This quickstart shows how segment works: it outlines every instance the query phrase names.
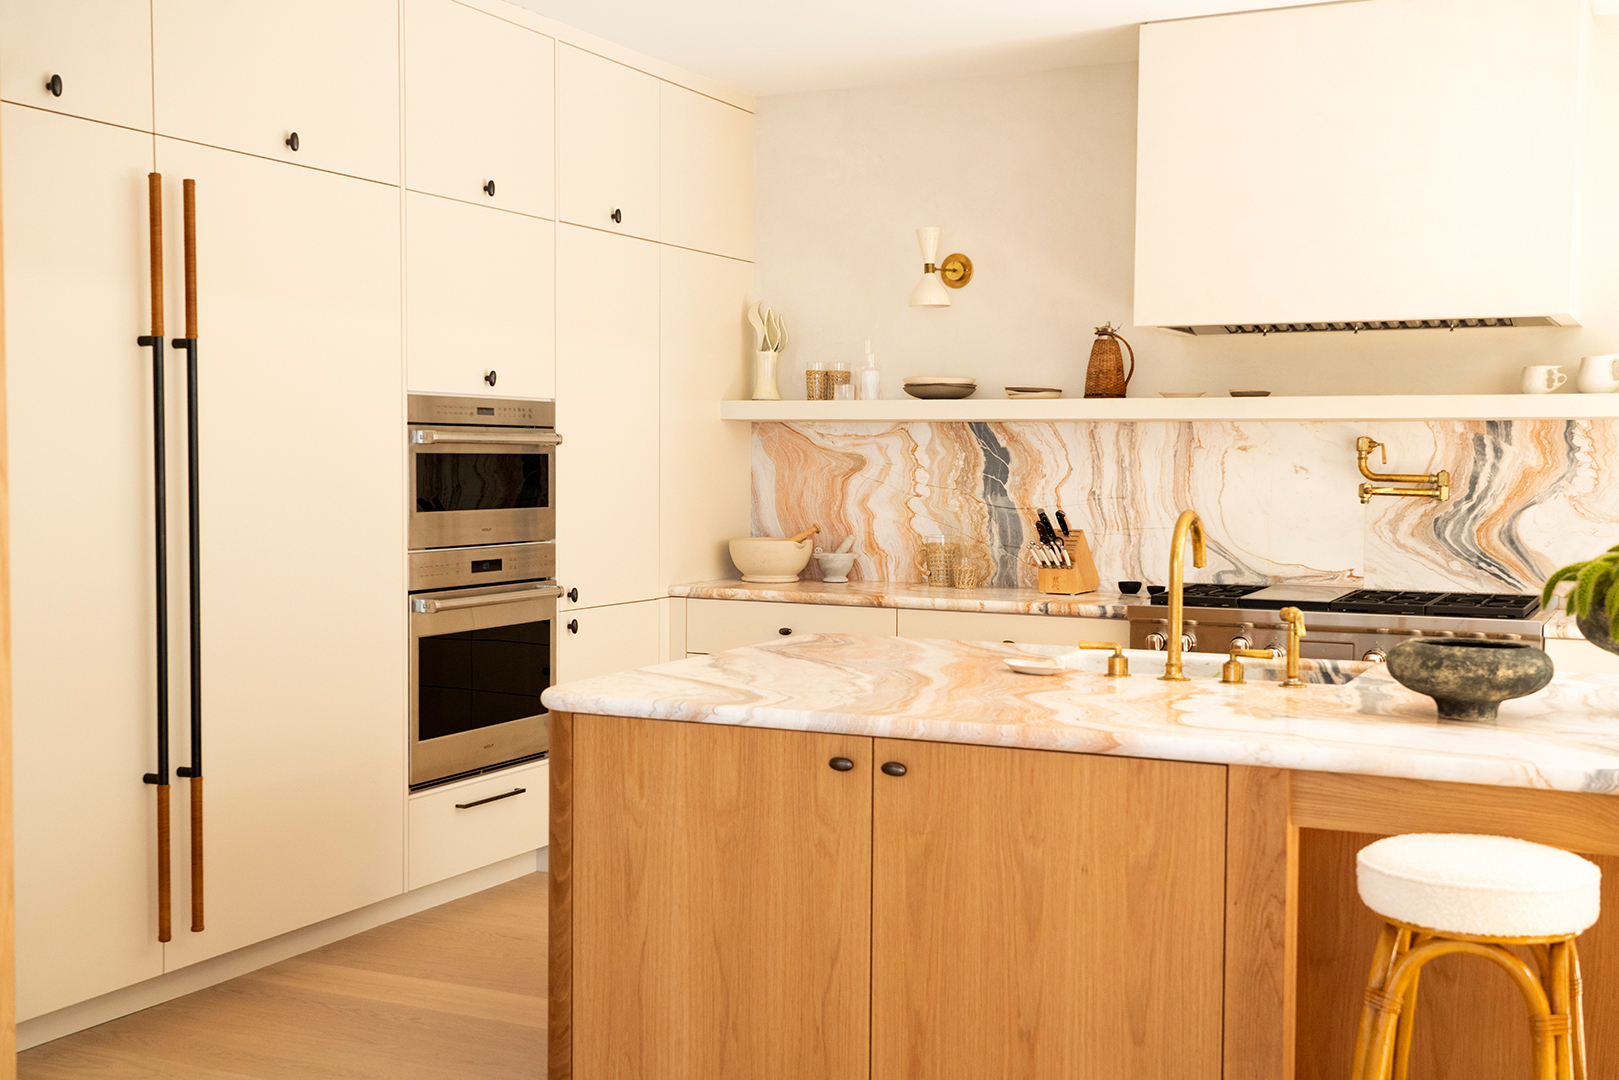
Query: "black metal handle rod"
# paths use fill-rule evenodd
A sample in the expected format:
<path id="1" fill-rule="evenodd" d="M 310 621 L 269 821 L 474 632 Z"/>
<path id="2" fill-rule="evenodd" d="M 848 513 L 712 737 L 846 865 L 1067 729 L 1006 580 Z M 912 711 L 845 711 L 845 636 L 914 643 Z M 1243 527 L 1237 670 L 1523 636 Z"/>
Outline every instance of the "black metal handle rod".
<path id="1" fill-rule="evenodd" d="M 198 343 L 196 338 L 175 338 L 172 347 L 186 351 L 187 387 L 189 553 L 189 585 L 190 765 L 177 768 L 176 772 L 180 777 L 197 778 L 202 777 L 202 713 L 200 567 L 200 460 L 198 422 Z"/>
<path id="2" fill-rule="evenodd" d="M 159 336 L 140 336 L 138 344 L 151 348 L 153 377 L 155 556 L 157 764 L 157 772 L 144 774 L 144 782 L 165 787 L 169 784 L 169 702 L 168 613 L 165 422 L 163 339 Z"/>

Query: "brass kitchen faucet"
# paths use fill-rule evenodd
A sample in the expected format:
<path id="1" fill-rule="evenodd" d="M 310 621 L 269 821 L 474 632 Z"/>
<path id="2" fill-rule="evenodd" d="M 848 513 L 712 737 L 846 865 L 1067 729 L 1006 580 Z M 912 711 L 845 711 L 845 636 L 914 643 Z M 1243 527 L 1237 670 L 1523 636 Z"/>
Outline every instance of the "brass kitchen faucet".
<path id="1" fill-rule="evenodd" d="M 1368 505 L 1374 495 L 1404 496 L 1434 498 L 1442 502 L 1448 501 L 1450 494 L 1450 474 L 1443 470 L 1434 474 L 1378 474 L 1369 467 L 1369 456 L 1374 449 L 1380 451 L 1382 464 L 1387 465 L 1386 445 L 1366 436 L 1357 438 L 1358 465 L 1361 473 L 1369 481 L 1424 485 L 1420 487 L 1393 487 L 1377 486 L 1373 483 L 1362 483 L 1358 490 L 1360 502 Z"/>

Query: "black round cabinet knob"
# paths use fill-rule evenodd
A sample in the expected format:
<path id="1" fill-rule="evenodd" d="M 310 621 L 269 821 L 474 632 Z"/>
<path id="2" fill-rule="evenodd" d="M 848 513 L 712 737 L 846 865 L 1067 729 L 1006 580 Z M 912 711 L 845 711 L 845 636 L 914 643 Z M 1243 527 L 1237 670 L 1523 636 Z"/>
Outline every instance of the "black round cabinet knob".
<path id="1" fill-rule="evenodd" d="M 787 627 L 779 628 L 778 633 L 783 636 L 790 636 L 793 632 L 791 628 Z"/>
<path id="2" fill-rule="evenodd" d="M 622 223 L 622 214 L 620 209 L 616 208 L 611 211 L 610 219 L 616 223 Z"/>
<path id="3" fill-rule="evenodd" d="M 570 633 L 577 634 L 579 625 L 577 620 L 575 619 L 569 621 L 566 625 Z"/>
<path id="4" fill-rule="evenodd" d="M 901 777 L 907 774 L 907 768 L 904 764 L 893 761 L 884 763 L 881 767 L 881 770 L 884 774 L 895 777 Z"/>
<path id="5" fill-rule="evenodd" d="M 284 142 L 293 152 L 298 152 L 300 145 L 300 140 L 297 132 L 292 132 Z"/>
<path id="6" fill-rule="evenodd" d="M 496 370 L 491 369 L 484 377 L 484 381 L 491 387 L 496 385 L 498 374 Z"/>
<path id="7" fill-rule="evenodd" d="M 577 603 L 578 601 L 579 593 L 578 589 L 575 587 L 568 590 L 566 594 L 567 598 L 570 602 Z"/>
<path id="8" fill-rule="evenodd" d="M 59 98 L 63 92 L 63 80 L 59 74 L 53 74 L 47 82 L 46 87 L 53 96 Z"/>
<path id="9" fill-rule="evenodd" d="M 496 192 L 496 186 L 494 181 L 490 180 L 483 186 L 483 190 L 488 196 L 493 197 Z"/>
<path id="10" fill-rule="evenodd" d="M 850 771 L 854 768 L 854 764 L 851 759 L 842 756 L 830 758 L 829 765 L 833 770 L 841 772 L 846 772 Z"/>

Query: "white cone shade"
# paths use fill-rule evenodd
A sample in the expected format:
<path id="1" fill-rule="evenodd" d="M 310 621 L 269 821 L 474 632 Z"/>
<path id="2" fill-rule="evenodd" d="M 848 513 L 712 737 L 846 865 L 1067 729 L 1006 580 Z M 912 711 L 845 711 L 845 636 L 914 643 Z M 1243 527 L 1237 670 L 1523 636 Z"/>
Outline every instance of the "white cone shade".
<path id="1" fill-rule="evenodd" d="M 925 274 L 910 296 L 910 306 L 916 307 L 935 306 L 951 306 L 948 292 L 939 275 L 935 273 Z M 919 244 L 925 264 L 936 264 L 941 232 L 940 227 L 925 227 L 916 230 Z"/>

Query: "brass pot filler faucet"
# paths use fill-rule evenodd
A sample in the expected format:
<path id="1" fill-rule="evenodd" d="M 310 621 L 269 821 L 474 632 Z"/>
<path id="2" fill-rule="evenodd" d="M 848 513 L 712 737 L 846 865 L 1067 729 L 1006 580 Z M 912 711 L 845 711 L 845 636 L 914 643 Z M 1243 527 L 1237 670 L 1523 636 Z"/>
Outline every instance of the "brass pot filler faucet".
<path id="1" fill-rule="evenodd" d="M 1433 474 L 1380 474 L 1370 469 L 1369 456 L 1374 449 L 1380 451 L 1382 464 L 1387 465 L 1386 445 L 1366 436 L 1360 436 L 1356 443 L 1360 473 L 1369 481 L 1422 485 L 1418 487 L 1386 487 L 1369 482 L 1360 484 L 1358 491 L 1360 502 L 1367 505 L 1375 495 L 1404 496 L 1434 498 L 1442 502 L 1450 498 L 1450 474 L 1443 470 Z"/>

